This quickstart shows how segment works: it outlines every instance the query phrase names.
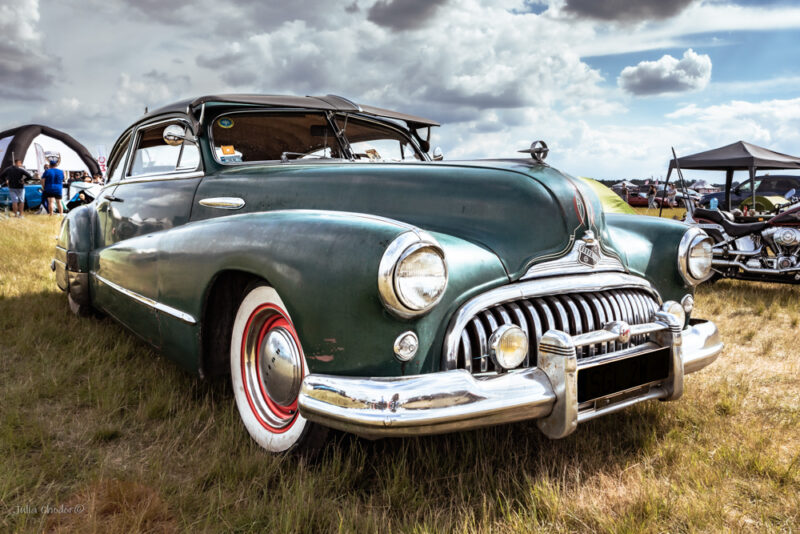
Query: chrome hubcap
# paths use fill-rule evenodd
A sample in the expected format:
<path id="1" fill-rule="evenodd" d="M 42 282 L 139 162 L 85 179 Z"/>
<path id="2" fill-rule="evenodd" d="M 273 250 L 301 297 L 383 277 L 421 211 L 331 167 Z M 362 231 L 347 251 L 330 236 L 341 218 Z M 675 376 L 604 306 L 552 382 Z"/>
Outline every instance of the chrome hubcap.
<path id="1" fill-rule="evenodd" d="M 301 366 L 299 353 L 293 339 L 287 330 L 281 327 L 275 327 L 264 338 L 261 345 L 259 362 L 260 368 L 260 379 L 265 391 L 275 403 L 285 406 L 291 404 L 299 392 L 301 380 Z"/>

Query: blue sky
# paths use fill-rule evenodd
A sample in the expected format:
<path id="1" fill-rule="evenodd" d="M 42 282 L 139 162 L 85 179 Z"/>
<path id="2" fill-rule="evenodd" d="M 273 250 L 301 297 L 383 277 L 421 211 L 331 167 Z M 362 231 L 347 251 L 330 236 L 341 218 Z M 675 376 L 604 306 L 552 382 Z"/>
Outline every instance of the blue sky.
<path id="1" fill-rule="evenodd" d="M 33 121 L 64 129 L 91 148 L 111 145 L 122 130 L 144 111 L 187 97 L 224 92 L 256 92 L 278 94 L 340 94 L 358 102 L 429 116 L 444 124 L 433 137 L 449 159 L 515 156 L 535 139 L 544 139 L 552 149 L 549 162 L 569 173 L 611 179 L 663 175 L 672 145 L 683 155 L 742 140 L 800 156 L 800 2 L 701 0 L 311 0 L 156 1 L 152 0 L 20 0 L 3 8 L 0 30 L 7 44 L 0 44 L 0 130 Z"/>

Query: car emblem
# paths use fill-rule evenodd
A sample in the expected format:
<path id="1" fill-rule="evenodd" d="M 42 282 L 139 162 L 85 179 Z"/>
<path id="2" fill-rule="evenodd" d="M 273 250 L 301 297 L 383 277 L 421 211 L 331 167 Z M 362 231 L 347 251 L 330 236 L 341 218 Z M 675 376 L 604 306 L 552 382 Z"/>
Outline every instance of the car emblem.
<path id="1" fill-rule="evenodd" d="M 614 334 L 618 337 L 618 341 L 624 344 L 630 342 L 631 332 L 631 327 L 628 322 L 622 321 L 614 321 L 607 323 L 604 327 L 604 329 Z"/>
<path id="2" fill-rule="evenodd" d="M 595 238 L 592 231 L 587 231 L 582 239 L 579 243 L 577 248 L 578 252 L 578 262 L 589 267 L 594 267 L 600 260 L 599 244 Z"/>

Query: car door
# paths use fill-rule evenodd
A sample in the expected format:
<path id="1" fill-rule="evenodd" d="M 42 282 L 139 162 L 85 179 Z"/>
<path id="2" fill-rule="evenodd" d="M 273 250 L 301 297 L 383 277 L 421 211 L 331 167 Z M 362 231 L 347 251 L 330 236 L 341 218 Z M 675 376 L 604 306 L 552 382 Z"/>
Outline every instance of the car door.
<path id="1" fill-rule="evenodd" d="M 167 144 L 163 135 L 165 127 L 178 124 L 191 133 L 189 123 L 179 118 L 170 118 L 140 125 L 134 134 L 132 146 L 126 162 L 124 175 L 103 198 L 106 207 L 102 241 L 104 248 L 98 252 L 98 264 L 95 278 L 98 282 L 101 307 L 155 347 L 160 347 L 158 276 L 158 242 L 162 233 L 188 222 L 195 191 L 203 175 L 199 152 L 195 143 Z"/>

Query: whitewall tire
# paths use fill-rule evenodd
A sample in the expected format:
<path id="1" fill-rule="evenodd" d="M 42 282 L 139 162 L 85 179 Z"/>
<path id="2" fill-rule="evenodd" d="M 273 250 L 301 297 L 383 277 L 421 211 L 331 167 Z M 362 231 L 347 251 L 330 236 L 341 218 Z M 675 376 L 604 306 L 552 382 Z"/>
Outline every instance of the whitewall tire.
<path id="1" fill-rule="evenodd" d="M 281 299 L 274 289 L 265 285 L 258 285 L 247 289 L 237 311 L 232 331 L 230 351 L 231 374 L 236 404 L 243 422 L 250 435 L 260 446 L 273 453 L 285 452 L 295 449 L 317 449 L 323 442 L 327 429 L 309 422 L 299 414 L 297 399 L 303 377 L 309 372 L 298 335 Z"/>

